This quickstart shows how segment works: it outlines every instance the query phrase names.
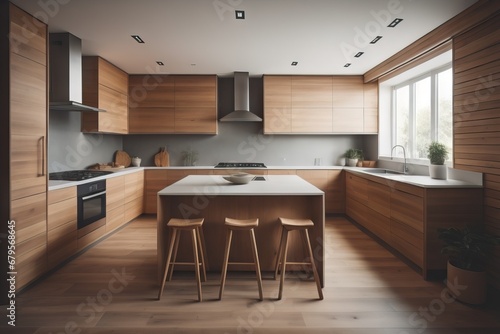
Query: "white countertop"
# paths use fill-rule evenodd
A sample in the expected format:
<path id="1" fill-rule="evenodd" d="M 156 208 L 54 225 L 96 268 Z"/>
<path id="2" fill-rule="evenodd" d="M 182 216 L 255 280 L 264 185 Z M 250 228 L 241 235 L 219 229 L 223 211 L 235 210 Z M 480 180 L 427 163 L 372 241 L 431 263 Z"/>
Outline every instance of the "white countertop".
<path id="1" fill-rule="evenodd" d="M 268 196 L 285 195 L 289 196 L 310 195 L 324 195 L 323 191 L 296 175 L 265 175 L 265 181 L 251 181 L 246 184 L 234 184 L 224 179 L 222 175 L 190 175 L 161 190 L 157 195 L 191 195 L 222 196 L 226 195 L 239 196 L 245 195 L 256 196 Z"/>

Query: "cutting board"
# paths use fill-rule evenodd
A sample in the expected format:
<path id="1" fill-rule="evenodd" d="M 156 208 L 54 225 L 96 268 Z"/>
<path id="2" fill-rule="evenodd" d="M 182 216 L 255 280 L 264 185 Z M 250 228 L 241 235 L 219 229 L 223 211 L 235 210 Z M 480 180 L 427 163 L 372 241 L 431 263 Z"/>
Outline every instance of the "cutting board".
<path id="1" fill-rule="evenodd" d="M 170 166 L 169 165 L 169 155 L 165 148 L 160 148 L 160 149 L 159 153 L 156 154 L 154 158 L 155 164 L 155 166 L 162 167 Z"/>
<path id="2" fill-rule="evenodd" d="M 117 150 L 115 153 L 115 164 L 118 165 L 122 165 L 126 167 L 129 167 L 131 163 L 131 159 L 129 155 L 125 151 Z"/>

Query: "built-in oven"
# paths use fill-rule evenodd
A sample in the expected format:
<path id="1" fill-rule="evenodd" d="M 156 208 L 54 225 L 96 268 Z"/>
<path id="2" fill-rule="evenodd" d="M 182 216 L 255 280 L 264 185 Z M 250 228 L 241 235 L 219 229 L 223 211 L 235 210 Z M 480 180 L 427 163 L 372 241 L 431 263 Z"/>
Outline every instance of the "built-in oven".
<path id="1" fill-rule="evenodd" d="M 101 219 L 106 217 L 106 180 L 101 180 L 83 184 L 77 186 L 78 211 L 77 224 L 78 229 L 81 229 Z"/>

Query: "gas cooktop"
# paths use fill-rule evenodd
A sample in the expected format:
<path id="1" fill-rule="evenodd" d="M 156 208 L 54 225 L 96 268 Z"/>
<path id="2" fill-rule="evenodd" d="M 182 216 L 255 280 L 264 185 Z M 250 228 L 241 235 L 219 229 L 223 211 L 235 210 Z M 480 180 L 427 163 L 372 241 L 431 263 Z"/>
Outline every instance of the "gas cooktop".
<path id="1" fill-rule="evenodd" d="M 74 170 L 70 171 L 57 172 L 49 173 L 49 180 L 54 180 L 75 181 L 80 181 L 97 177 L 109 174 L 114 172 L 109 171 L 93 170 Z"/>
<path id="2" fill-rule="evenodd" d="M 217 168 L 268 168 L 263 164 L 265 163 L 244 162 L 220 162 L 214 167 Z"/>

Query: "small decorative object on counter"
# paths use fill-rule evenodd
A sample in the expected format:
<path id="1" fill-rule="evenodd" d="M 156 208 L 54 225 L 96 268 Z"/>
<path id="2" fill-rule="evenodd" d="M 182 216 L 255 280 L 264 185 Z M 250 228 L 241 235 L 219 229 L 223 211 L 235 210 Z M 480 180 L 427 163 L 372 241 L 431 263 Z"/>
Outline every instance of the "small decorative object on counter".
<path id="1" fill-rule="evenodd" d="M 142 161 L 141 158 L 137 157 L 132 157 L 131 162 L 132 166 L 136 167 L 140 167 L 141 161 Z"/>
<path id="2" fill-rule="evenodd" d="M 349 149 L 345 152 L 344 156 L 346 159 L 347 165 L 351 167 L 355 167 L 357 165 L 358 161 L 358 160 L 363 158 L 363 151 L 359 149 L 351 149 L 353 148 Z"/>
<path id="3" fill-rule="evenodd" d="M 169 155 L 166 149 L 166 147 L 161 147 L 159 153 L 156 154 L 154 158 L 155 166 L 160 167 L 164 167 L 169 166 Z"/>
<path id="4" fill-rule="evenodd" d="M 196 163 L 198 159 L 198 152 L 189 148 L 188 149 L 182 152 L 184 166 L 195 166 Z"/>
<path id="5" fill-rule="evenodd" d="M 445 162 L 448 157 L 448 151 L 445 145 L 439 142 L 433 141 L 428 147 L 428 153 L 427 157 L 430 159 L 429 174 L 431 178 L 436 179 L 443 179 L 443 180 L 447 179 L 447 167 L 445 164 Z"/>

